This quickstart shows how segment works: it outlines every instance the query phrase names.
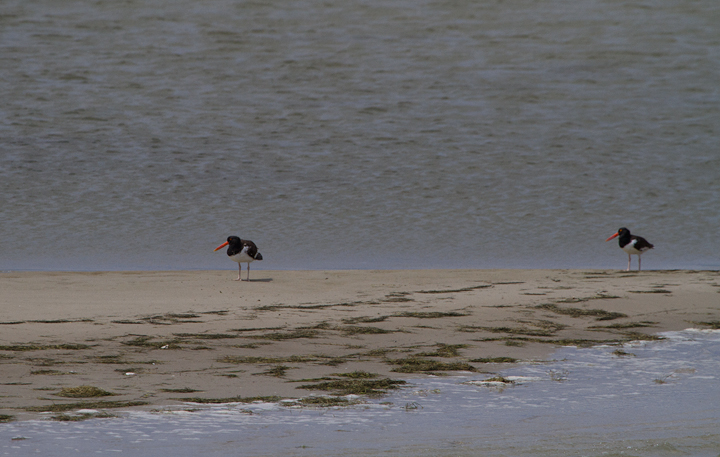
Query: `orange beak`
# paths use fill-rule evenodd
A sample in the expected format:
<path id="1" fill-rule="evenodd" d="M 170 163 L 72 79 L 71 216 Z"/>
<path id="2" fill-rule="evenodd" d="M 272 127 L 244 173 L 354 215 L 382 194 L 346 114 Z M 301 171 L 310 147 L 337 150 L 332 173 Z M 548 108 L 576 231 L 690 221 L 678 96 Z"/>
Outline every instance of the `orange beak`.
<path id="1" fill-rule="evenodd" d="M 214 249 L 214 251 L 217 251 L 222 248 L 228 245 L 229 244 L 226 240 L 226 242 Z"/>
<path id="2" fill-rule="evenodd" d="M 611 240 L 618 236 L 619 236 L 619 232 L 616 233 L 607 239 L 606 242 Z"/>

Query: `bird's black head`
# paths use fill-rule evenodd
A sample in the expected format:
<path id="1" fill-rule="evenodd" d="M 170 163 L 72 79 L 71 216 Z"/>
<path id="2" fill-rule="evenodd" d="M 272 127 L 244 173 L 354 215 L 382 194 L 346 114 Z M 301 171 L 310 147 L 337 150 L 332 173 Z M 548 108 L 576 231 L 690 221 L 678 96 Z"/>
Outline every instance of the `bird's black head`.
<path id="1" fill-rule="evenodd" d="M 629 243 L 631 240 L 631 234 L 630 232 L 627 228 L 623 227 L 619 229 L 618 230 L 618 243 L 620 247 L 622 247 Z"/>
<path id="2" fill-rule="evenodd" d="M 229 246 L 227 251 L 228 255 L 233 255 L 243 250 L 243 242 L 239 237 L 235 236 L 229 236 L 226 242 L 217 247 L 214 251 L 217 251 L 225 246 Z"/>
<path id="3" fill-rule="evenodd" d="M 241 246 L 242 244 L 241 238 L 240 238 L 236 236 L 229 236 L 227 239 L 228 244 L 232 247 L 233 246 Z"/>

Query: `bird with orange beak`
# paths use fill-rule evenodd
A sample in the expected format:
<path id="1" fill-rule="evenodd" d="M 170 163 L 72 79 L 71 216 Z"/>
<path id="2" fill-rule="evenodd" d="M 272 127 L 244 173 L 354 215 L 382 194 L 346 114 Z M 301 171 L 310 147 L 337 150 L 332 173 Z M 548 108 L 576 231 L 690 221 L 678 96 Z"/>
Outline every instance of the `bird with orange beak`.
<path id="1" fill-rule="evenodd" d="M 655 246 L 642 237 L 633 235 L 624 227 L 619 229 L 616 233 L 607 239 L 606 242 L 618 237 L 619 237 L 619 245 L 628 255 L 628 265 L 626 271 L 630 271 L 631 263 L 631 255 L 638 255 L 638 271 L 641 271 L 641 254 L 646 251 L 653 248 Z"/>
<path id="2" fill-rule="evenodd" d="M 263 258 L 254 242 L 247 240 L 243 240 L 236 236 L 229 236 L 226 242 L 214 249 L 215 252 L 228 245 L 227 254 L 230 259 L 238 263 L 239 271 L 237 281 L 241 280 L 242 263 L 247 263 L 248 265 L 247 281 L 249 281 L 250 263 L 255 260 L 263 260 Z"/>

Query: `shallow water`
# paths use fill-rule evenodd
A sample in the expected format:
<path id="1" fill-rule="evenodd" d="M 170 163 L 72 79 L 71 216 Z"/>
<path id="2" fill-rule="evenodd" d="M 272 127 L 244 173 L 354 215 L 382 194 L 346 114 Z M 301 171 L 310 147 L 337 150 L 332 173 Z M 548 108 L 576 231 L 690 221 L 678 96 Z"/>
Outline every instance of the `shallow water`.
<path id="1" fill-rule="evenodd" d="M 604 240 L 622 225 L 649 239 L 657 248 L 644 256 L 646 268 L 720 268 L 720 152 L 720 90 L 720 5 L 716 0 L 623 2 L 610 0 L 479 2 L 440 1 L 340 2 L 315 0 L 247 2 L 224 0 L 164 2 L 7 0 L 0 3 L 0 235 L 0 269 L 87 270 L 234 268 L 229 261 L 211 250 L 232 233 L 255 241 L 266 259 L 252 268 L 535 268 L 625 268 L 626 254 Z"/>
<path id="2" fill-rule="evenodd" d="M 168 456 L 225 455 L 260 456 L 388 455 L 399 456 L 671 456 L 684 455 L 716 457 L 720 454 L 720 411 L 717 387 L 720 376 L 720 331 L 689 331 L 664 333 L 665 341 L 627 344 L 621 349 L 635 356 L 614 356 L 617 347 L 561 348 L 554 356 L 554 361 L 521 365 L 501 374 L 517 381 L 514 386 L 503 388 L 477 384 L 487 375 L 412 379 L 412 386 L 379 400 L 351 408 L 298 409 L 264 403 L 202 407 L 196 411 L 130 412 L 119 418 L 90 420 L 78 423 L 27 421 L 0 425 L 0 455 L 92 455 L 122 454 Z"/>

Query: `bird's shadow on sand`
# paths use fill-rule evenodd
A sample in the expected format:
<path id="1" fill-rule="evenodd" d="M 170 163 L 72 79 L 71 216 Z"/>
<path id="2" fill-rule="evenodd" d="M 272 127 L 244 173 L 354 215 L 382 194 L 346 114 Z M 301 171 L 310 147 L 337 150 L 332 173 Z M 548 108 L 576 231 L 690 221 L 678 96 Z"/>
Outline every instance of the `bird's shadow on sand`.
<path id="1" fill-rule="evenodd" d="M 261 279 L 254 279 L 244 280 L 241 282 L 272 282 L 273 280 L 273 278 L 263 278 Z"/>

